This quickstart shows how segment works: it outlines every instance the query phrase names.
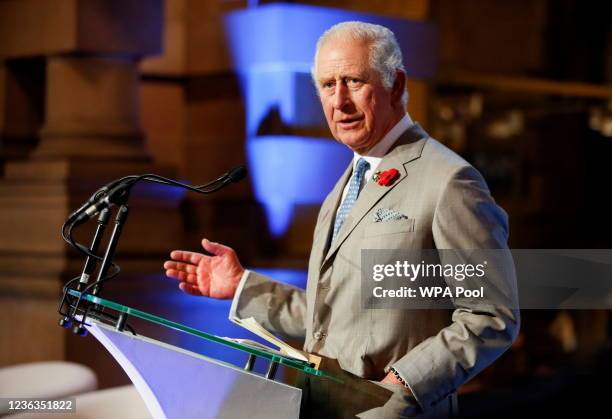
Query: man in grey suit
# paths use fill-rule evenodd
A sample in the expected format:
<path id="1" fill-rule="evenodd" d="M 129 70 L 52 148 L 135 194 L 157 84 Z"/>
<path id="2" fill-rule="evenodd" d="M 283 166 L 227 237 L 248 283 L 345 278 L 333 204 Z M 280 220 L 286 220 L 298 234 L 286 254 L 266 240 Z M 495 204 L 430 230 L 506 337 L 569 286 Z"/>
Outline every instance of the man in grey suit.
<path id="1" fill-rule="evenodd" d="M 269 330 L 288 336 L 305 339 L 304 350 L 322 356 L 336 366 L 339 373 L 371 386 L 362 394 L 357 383 L 348 393 L 329 387 L 328 404 L 337 404 L 333 414 L 344 417 L 358 415 L 362 417 L 449 417 L 454 415 L 456 389 L 492 362 L 511 345 L 519 330 L 519 314 L 516 306 L 493 304 L 475 307 L 468 300 L 454 299 L 454 310 L 369 310 L 361 307 L 361 249 L 507 249 L 508 226 L 506 213 L 495 204 L 482 177 L 470 164 L 429 136 L 405 111 L 407 102 L 406 77 L 400 49 L 392 32 L 381 26 L 357 22 L 346 22 L 333 26 L 318 40 L 313 76 L 328 124 L 335 139 L 354 151 L 354 159 L 322 205 L 314 233 L 306 291 L 282 284 L 260 274 L 243 269 L 234 251 L 228 247 L 204 239 L 201 246 L 212 255 L 174 250 L 165 265 L 167 275 L 180 280 L 179 287 L 186 293 L 233 300 L 230 314 L 241 318 L 254 317 Z M 513 273 L 506 272 L 500 279 L 509 301 L 516 302 L 516 283 Z M 371 179 L 392 169 L 398 171 L 387 183 Z M 323 391 L 309 384 L 313 399 Z"/>

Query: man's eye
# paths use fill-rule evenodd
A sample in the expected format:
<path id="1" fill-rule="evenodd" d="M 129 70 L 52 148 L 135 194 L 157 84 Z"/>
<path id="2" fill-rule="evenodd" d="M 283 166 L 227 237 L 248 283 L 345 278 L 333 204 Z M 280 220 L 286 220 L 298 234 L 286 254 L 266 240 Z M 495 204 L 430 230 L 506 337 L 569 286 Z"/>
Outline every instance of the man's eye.
<path id="1" fill-rule="evenodd" d="M 323 88 L 325 89 L 329 89 L 333 87 L 334 85 L 334 83 L 330 81 L 328 82 L 323 83 Z"/>

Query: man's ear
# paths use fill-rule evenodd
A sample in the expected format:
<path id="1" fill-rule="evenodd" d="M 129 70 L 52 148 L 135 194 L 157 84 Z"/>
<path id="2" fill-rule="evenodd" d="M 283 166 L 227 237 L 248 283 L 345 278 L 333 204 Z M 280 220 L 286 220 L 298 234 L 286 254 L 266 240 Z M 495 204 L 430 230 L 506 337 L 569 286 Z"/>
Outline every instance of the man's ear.
<path id="1" fill-rule="evenodd" d="M 403 94 L 406 88 L 407 78 L 405 73 L 401 70 L 397 70 L 394 82 L 391 90 L 392 102 L 394 105 L 400 103 Z"/>

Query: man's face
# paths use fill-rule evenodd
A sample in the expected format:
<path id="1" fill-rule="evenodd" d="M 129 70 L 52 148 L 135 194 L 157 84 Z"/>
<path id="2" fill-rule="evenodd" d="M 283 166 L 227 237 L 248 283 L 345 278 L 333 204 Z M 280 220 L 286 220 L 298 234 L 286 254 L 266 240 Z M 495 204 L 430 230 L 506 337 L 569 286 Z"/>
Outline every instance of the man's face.
<path id="1" fill-rule="evenodd" d="M 369 66 L 369 49 L 367 43 L 355 41 L 330 40 L 320 48 L 315 70 L 318 90 L 328 125 L 334 138 L 358 153 L 363 155 L 382 139 L 397 121 L 398 109 L 394 106 L 391 92 L 386 90 L 382 84 L 378 73 Z"/>

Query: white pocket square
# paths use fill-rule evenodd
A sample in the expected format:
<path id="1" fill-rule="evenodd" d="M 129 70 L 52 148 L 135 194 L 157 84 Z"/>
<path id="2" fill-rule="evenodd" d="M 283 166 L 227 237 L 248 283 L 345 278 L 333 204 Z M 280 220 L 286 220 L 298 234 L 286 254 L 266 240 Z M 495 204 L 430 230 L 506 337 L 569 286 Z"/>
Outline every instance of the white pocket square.
<path id="1" fill-rule="evenodd" d="M 374 222 L 381 222 L 395 220 L 408 219 L 407 216 L 397 211 L 385 208 L 379 208 L 374 215 Z"/>

